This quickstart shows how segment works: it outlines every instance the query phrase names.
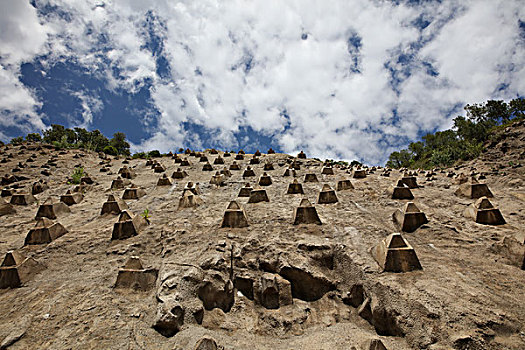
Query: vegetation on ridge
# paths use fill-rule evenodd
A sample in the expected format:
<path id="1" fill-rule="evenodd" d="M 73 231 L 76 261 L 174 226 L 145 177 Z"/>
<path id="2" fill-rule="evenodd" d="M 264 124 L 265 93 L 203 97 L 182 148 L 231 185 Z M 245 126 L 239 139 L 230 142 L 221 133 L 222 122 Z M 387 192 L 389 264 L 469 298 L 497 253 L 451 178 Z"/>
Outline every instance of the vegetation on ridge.
<path id="1" fill-rule="evenodd" d="M 420 141 L 410 143 L 407 149 L 391 153 L 386 166 L 394 168 L 423 168 L 444 167 L 453 165 L 457 161 L 461 160 L 465 161 L 476 158 L 483 150 L 485 141 L 489 140 L 492 133 L 499 128 L 504 127 L 518 119 L 525 119 L 525 99 L 517 98 L 507 102 L 500 100 L 490 100 L 484 103 L 469 105 L 465 105 L 466 116 L 457 116 L 454 120 L 454 125 L 452 129 L 425 134 Z"/>

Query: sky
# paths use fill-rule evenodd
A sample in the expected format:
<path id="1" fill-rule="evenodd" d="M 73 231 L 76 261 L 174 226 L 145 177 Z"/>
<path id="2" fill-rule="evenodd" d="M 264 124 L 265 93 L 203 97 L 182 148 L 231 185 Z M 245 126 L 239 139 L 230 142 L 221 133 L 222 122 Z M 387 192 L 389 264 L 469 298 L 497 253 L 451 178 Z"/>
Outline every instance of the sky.
<path id="1" fill-rule="evenodd" d="M 270 147 L 277 151 L 294 154 L 302 150 L 310 157 L 363 161 L 368 164 L 384 164 L 391 152 L 405 147 L 427 133 L 450 128 L 454 117 L 464 114 L 463 105 L 494 99 L 511 99 L 525 96 L 525 8 L 523 0 L 443 0 L 439 1 L 335 0 L 229 0 L 148 1 L 144 0 L 1 0 L 0 5 L 0 140 L 5 142 L 14 137 L 44 130 L 52 124 L 101 130 L 108 137 L 119 131 L 126 134 L 134 152 L 155 149 L 165 152 L 183 147 L 198 149 L 211 148 L 265 152 Z"/>

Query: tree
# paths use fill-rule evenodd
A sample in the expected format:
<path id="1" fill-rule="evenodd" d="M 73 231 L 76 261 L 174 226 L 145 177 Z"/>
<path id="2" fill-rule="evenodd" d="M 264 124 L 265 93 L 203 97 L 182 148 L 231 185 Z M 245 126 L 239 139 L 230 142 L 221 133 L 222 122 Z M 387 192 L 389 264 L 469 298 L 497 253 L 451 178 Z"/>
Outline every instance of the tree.
<path id="1" fill-rule="evenodd" d="M 386 165 L 388 167 L 394 168 L 409 167 L 411 162 L 412 157 L 409 151 L 407 150 L 402 150 L 398 152 L 393 152 L 389 157 L 389 159 Z"/>
<path id="2" fill-rule="evenodd" d="M 509 102 L 509 111 L 510 115 L 516 118 L 524 118 L 525 116 L 525 99 L 523 98 L 516 98 L 518 99 L 514 99 Z"/>
<path id="3" fill-rule="evenodd" d="M 44 142 L 49 143 L 51 143 L 55 141 L 57 142 L 61 142 L 62 138 L 65 134 L 65 130 L 64 126 L 56 124 L 52 124 L 50 129 L 45 130 L 43 133 L 43 138 Z"/>
<path id="4" fill-rule="evenodd" d="M 118 155 L 129 155 L 130 153 L 129 148 L 130 150 L 130 146 L 129 144 L 126 140 L 126 136 L 123 132 L 118 132 L 113 135 L 113 137 L 110 141 L 110 145 L 116 149 Z"/>
<path id="5" fill-rule="evenodd" d="M 10 144 L 14 145 L 18 145 L 23 143 L 24 139 L 22 136 L 20 136 L 18 137 L 13 138 L 10 140 Z"/>
<path id="6" fill-rule="evenodd" d="M 41 142 L 42 140 L 42 138 L 40 134 L 38 133 L 28 133 L 26 137 L 26 141 L 31 142 Z"/>

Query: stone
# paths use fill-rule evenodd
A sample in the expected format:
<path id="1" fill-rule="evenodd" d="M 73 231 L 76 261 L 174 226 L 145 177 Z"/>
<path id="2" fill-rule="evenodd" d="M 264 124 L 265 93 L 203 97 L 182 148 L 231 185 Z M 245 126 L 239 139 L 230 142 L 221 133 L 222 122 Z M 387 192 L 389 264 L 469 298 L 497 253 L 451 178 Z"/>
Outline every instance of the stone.
<path id="1" fill-rule="evenodd" d="M 364 350 L 388 350 L 385 346 L 381 340 L 376 338 L 377 339 L 372 339 L 368 340 L 363 343 L 362 348 Z"/>
<path id="2" fill-rule="evenodd" d="M 278 309 L 282 306 L 294 304 L 293 303 L 291 283 L 279 275 L 268 273 L 264 273 L 254 286 L 255 291 L 254 296 L 255 302 L 268 309 Z"/>
<path id="3" fill-rule="evenodd" d="M 116 282 L 114 286 L 117 289 L 121 288 L 126 289 L 131 289 L 137 291 L 147 291 L 155 287 L 158 274 L 158 269 L 144 269 L 139 257 L 132 256 L 127 261 L 123 268 L 119 269 Z"/>
<path id="4" fill-rule="evenodd" d="M 482 197 L 465 209 L 464 214 L 467 218 L 471 218 L 477 223 L 487 225 L 502 225 L 506 223 L 499 209 L 494 207 L 487 197 Z"/>
<path id="5" fill-rule="evenodd" d="M 52 198 L 50 197 L 43 202 L 39 207 L 35 219 L 44 218 L 53 219 L 51 220 L 57 219 L 58 216 L 62 214 L 70 213 L 71 211 L 65 203 L 61 202 L 54 202 Z"/>
<path id="6" fill-rule="evenodd" d="M 376 246 L 371 251 L 372 255 L 384 272 L 407 272 L 415 270 L 421 270 L 422 268 L 415 251 L 411 245 L 402 237 L 400 233 L 393 233 L 384 239 Z"/>
<path id="7" fill-rule="evenodd" d="M 132 186 L 128 188 L 124 191 L 122 199 L 126 200 L 127 199 L 138 199 L 146 195 L 146 191 L 144 189 L 136 187 L 137 186 L 132 185 Z"/>
<path id="8" fill-rule="evenodd" d="M 71 190 L 67 190 L 66 194 L 60 197 L 60 201 L 64 203 L 69 206 L 71 206 L 80 203 L 83 199 L 84 195 L 80 192 L 71 192 Z"/>
<path id="9" fill-rule="evenodd" d="M 392 199 L 406 199 L 410 200 L 414 199 L 414 197 L 410 189 L 403 182 L 399 181 L 398 181 L 396 185 L 388 190 L 389 195 L 390 194 Z"/>
<path id="10" fill-rule="evenodd" d="M 11 198 L 10 203 L 14 205 L 20 205 L 24 206 L 29 205 L 35 202 L 36 202 L 36 198 L 31 194 L 27 193 L 14 193 Z"/>
<path id="11" fill-rule="evenodd" d="M 130 237 L 138 235 L 140 231 L 143 227 L 147 225 L 147 221 L 143 217 L 139 215 L 134 215 L 127 210 L 123 210 L 120 215 L 117 222 L 115 223 L 113 228 L 111 240 L 119 240 L 126 239 Z"/>
<path id="12" fill-rule="evenodd" d="M 166 174 L 163 174 L 163 176 L 159 178 L 157 182 L 157 186 L 171 186 L 172 184 L 171 180 L 168 178 Z"/>
<path id="13" fill-rule="evenodd" d="M 125 210 L 128 209 L 126 202 L 117 197 L 116 198 L 113 194 L 109 194 L 107 200 L 103 205 L 101 211 L 101 215 L 110 214 L 119 214 Z"/>
<path id="14" fill-rule="evenodd" d="M 397 209 L 392 215 L 395 226 L 401 231 L 406 232 L 414 232 L 416 229 L 425 224 L 429 222 L 428 221 L 425 214 L 419 210 L 417 206 L 412 202 L 407 202 L 403 208 L 403 210 Z"/>
<path id="15" fill-rule="evenodd" d="M 243 173 L 243 178 L 250 177 L 255 177 L 255 172 L 250 168 L 252 167 L 248 166 Z"/>
<path id="16" fill-rule="evenodd" d="M 475 178 L 471 177 L 469 181 L 460 185 L 454 193 L 457 196 L 468 197 L 466 198 L 476 199 L 482 197 L 492 198 L 493 195 L 487 185 L 483 183 L 479 183 Z"/>
<path id="17" fill-rule="evenodd" d="M 256 189 L 252 189 L 248 202 L 249 203 L 269 202 L 269 198 L 268 197 L 265 189 L 261 189 L 257 188 Z"/>
<path id="18" fill-rule="evenodd" d="M 178 333 L 183 326 L 184 320 L 185 311 L 183 307 L 179 305 L 176 305 L 169 308 L 163 303 L 158 306 L 155 322 L 152 327 L 161 334 L 166 337 L 171 337 Z"/>
<path id="19" fill-rule="evenodd" d="M 194 350 L 216 350 L 218 349 L 216 341 L 214 339 L 206 337 L 202 338 L 195 344 Z"/>
<path id="20" fill-rule="evenodd" d="M 350 180 L 348 179 L 342 179 L 337 181 L 336 190 L 339 191 L 350 190 L 354 189 L 354 187 Z"/>
<path id="21" fill-rule="evenodd" d="M 34 228 L 32 228 L 26 236 L 24 245 L 47 244 L 69 232 L 59 223 L 44 217 L 39 219 L 38 220 Z"/>
<path id="22" fill-rule="evenodd" d="M 203 201 L 196 192 L 194 188 L 187 188 L 183 190 L 183 192 L 181 197 L 179 200 L 178 210 L 185 208 L 193 208 L 201 205 L 204 203 Z"/>
<path id="23" fill-rule="evenodd" d="M 307 173 L 306 175 L 305 173 L 304 181 L 305 183 L 310 182 L 318 182 L 318 178 L 317 178 L 316 174 L 312 173 Z"/>
<path id="24" fill-rule="evenodd" d="M 294 181 L 288 185 L 287 195 L 288 194 L 304 194 L 302 184 L 298 183 L 297 179 L 294 179 Z"/>
<path id="25" fill-rule="evenodd" d="M 339 201 L 335 192 L 328 184 L 324 184 L 319 194 L 317 203 L 320 204 L 329 204 L 336 203 Z"/>
<path id="26" fill-rule="evenodd" d="M 272 184 L 272 180 L 270 176 L 265 172 L 264 172 L 262 176 L 259 179 L 259 180 L 258 184 L 261 186 L 269 186 Z"/>
<path id="27" fill-rule="evenodd" d="M 238 197 L 250 197 L 250 194 L 253 189 L 248 182 L 247 184 L 246 182 L 245 186 L 241 187 L 241 188 L 239 192 Z"/>
<path id="28" fill-rule="evenodd" d="M 36 274 L 45 269 L 45 266 L 39 263 L 33 258 L 27 258 L 17 251 L 8 251 L 5 256 L 0 268 L 0 289 L 13 288 L 17 288 L 21 286 L 29 280 Z"/>
<path id="29" fill-rule="evenodd" d="M 231 201 L 228 206 L 224 214 L 223 219 L 221 225 L 222 228 L 228 227 L 229 228 L 241 228 L 246 227 L 249 225 L 244 211 L 239 205 L 236 201 Z"/>
<path id="30" fill-rule="evenodd" d="M 321 173 L 324 175 L 334 175 L 334 172 L 332 167 L 326 166 L 324 167 L 323 168 Z"/>
<path id="31" fill-rule="evenodd" d="M 321 225 L 322 223 L 319 217 L 315 208 L 307 198 L 303 198 L 297 208 L 295 208 L 293 218 L 293 225 L 306 224 L 316 224 Z"/>

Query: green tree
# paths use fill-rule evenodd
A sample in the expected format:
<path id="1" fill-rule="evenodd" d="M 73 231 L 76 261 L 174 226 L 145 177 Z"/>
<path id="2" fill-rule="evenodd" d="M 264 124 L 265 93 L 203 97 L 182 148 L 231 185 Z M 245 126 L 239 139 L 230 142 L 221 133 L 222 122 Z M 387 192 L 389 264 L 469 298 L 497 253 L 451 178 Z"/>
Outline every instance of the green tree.
<path id="1" fill-rule="evenodd" d="M 65 130 L 64 126 L 56 124 L 52 124 L 51 127 L 43 132 L 43 138 L 44 142 L 49 143 L 53 143 L 54 141 L 59 142 L 61 142 L 62 138 L 65 134 Z"/>
<path id="2" fill-rule="evenodd" d="M 13 138 L 10 140 L 10 144 L 15 145 L 19 145 L 23 143 L 24 139 L 22 136 L 20 136 L 18 137 Z"/>
<path id="3" fill-rule="evenodd" d="M 130 150 L 129 152 L 130 147 L 129 143 L 126 140 L 126 136 L 123 132 L 118 132 L 113 135 L 113 137 L 110 141 L 110 145 L 116 149 L 117 153 L 117 154 L 122 155 L 126 155 L 126 156 L 130 154 Z"/>
<path id="4" fill-rule="evenodd" d="M 408 150 L 405 149 L 398 152 L 394 152 L 390 154 L 389 159 L 386 165 L 388 167 L 394 168 L 409 167 L 411 163 L 412 157 L 412 156 Z"/>
<path id="5" fill-rule="evenodd" d="M 41 142 L 42 140 L 42 138 L 40 134 L 38 133 L 30 133 L 26 135 L 26 141 L 31 142 Z"/>

